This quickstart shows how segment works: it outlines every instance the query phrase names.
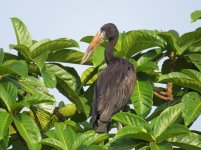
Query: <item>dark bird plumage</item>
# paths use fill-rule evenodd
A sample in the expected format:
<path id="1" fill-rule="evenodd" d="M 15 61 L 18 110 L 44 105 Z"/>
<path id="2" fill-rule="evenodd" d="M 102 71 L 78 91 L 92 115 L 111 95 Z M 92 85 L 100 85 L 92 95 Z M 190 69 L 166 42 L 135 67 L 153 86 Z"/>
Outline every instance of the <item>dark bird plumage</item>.
<path id="1" fill-rule="evenodd" d="M 133 64 L 124 59 L 118 58 L 113 55 L 113 51 L 114 47 L 118 40 L 118 34 L 119 36 L 118 30 L 114 24 L 110 23 L 101 27 L 101 31 L 97 33 L 87 51 L 92 50 L 94 51 L 94 47 L 98 47 L 96 45 L 101 43 L 105 38 L 109 41 L 105 48 L 105 60 L 108 66 L 103 70 L 101 71 L 95 84 L 94 91 L 93 101 L 92 106 L 92 118 L 93 124 L 95 131 L 100 133 L 108 131 L 108 125 L 111 119 L 112 115 L 122 110 L 127 103 L 129 99 L 132 94 L 135 84 L 136 80 L 136 73 L 134 69 Z M 96 39 L 100 36 L 101 38 Z M 101 40 L 102 37 L 102 41 Z"/>

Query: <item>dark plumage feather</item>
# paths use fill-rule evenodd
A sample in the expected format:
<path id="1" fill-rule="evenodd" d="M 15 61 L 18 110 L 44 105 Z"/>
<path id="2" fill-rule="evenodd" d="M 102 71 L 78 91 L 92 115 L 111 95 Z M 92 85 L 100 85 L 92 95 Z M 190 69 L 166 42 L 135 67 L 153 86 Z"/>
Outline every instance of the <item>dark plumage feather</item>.
<path id="1" fill-rule="evenodd" d="M 96 82 L 95 87 L 94 97 L 92 117 L 94 126 L 96 132 L 106 132 L 108 124 L 113 114 L 120 111 L 126 104 L 128 101 L 133 91 L 133 90 L 135 83 L 135 79 L 136 75 L 132 64 L 131 64 L 125 60 L 121 59 L 116 59 L 106 67 L 100 74 Z"/>

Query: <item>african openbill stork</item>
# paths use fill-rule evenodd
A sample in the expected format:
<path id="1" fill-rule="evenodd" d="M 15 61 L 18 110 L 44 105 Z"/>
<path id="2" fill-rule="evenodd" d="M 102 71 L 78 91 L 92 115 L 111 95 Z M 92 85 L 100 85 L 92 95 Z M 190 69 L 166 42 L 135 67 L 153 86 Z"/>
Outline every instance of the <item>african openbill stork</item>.
<path id="1" fill-rule="evenodd" d="M 105 69 L 101 71 L 95 84 L 94 91 L 92 107 L 92 116 L 93 126 L 96 132 L 102 133 L 108 131 L 108 125 L 111 119 L 112 115 L 122 110 L 127 103 L 129 99 L 132 94 L 135 84 L 136 80 L 136 73 L 133 64 L 124 59 L 115 57 L 113 54 L 113 50 L 118 40 L 119 33 L 117 28 L 113 23 L 109 23 L 102 26 L 99 32 L 95 35 L 86 52 L 82 60 L 82 63 L 86 62 L 87 60 L 101 43 L 105 40 L 109 41 L 105 48 L 105 61 L 107 65 Z"/>

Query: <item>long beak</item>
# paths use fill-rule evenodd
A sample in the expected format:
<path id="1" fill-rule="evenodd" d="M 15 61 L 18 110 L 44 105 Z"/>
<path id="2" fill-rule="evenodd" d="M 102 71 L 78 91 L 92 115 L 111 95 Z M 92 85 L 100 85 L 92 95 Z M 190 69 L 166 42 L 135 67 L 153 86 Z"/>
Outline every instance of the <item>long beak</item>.
<path id="1" fill-rule="evenodd" d="M 81 64 L 84 64 L 94 52 L 98 47 L 104 40 L 105 36 L 105 32 L 103 31 L 104 32 L 99 31 L 94 37 L 88 47 L 82 59 Z"/>

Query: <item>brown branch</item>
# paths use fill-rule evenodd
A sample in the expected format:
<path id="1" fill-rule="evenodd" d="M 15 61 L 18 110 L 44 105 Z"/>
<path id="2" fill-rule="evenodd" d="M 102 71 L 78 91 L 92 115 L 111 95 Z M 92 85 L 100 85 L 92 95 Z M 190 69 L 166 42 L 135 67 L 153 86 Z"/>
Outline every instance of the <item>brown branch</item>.
<path id="1" fill-rule="evenodd" d="M 163 92 L 166 94 L 162 94 L 160 91 L 160 94 L 157 92 L 155 90 L 153 94 L 157 97 L 158 97 L 163 100 L 168 101 L 174 100 L 173 99 L 173 97 L 171 96 L 167 96 L 167 93 Z"/>

